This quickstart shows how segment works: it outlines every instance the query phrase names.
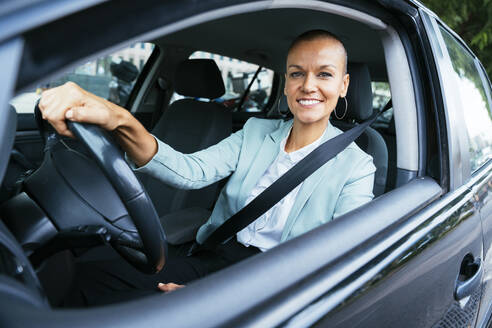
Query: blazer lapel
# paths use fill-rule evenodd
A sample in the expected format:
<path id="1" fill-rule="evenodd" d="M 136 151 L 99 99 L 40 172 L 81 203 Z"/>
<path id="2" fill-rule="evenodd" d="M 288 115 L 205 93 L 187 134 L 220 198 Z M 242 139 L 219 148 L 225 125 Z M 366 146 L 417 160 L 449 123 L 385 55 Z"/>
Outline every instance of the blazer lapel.
<path id="1" fill-rule="evenodd" d="M 300 212 L 311 195 L 320 182 L 323 181 L 327 184 L 327 175 L 329 171 L 329 167 L 333 164 L 333 160 L 337 157 L 335 156 L 307 178 L 303 183 L 296 197 L 296 199 L 289 214 L 281 237 L 281 241 L 284 241 L 287 237 L 298 217 Z M 323 143 L 328 140 L 341 133 L 330 124 L 332 123 L 328 123 L 327 129 L 323 137 L 322 142 Z"/>
<path id="2" fill-rule="evenodd" d="M 292 122 L 286 122 L 273 132 L 267 135 L 266 135 L 258 152 L 252 162 L 252 164 L 244 180 L 240 190 L 240 197 L 238 197 L 238 201 L 237 208 L 240 209 L 244 206 L 247 199 L 261 177 L 278 155 L 281 141 L 285 138 L 290 129 Z"/>
<path id="3" fill-rule="evenodd" d="M 312 194 L 314 190 L 322 180 L 327 181 L 325 176 L 327 175 L 329 170 L 326 168 L 332 163 L 328 163 L 323 166 L 314 173 L 304 181 L 296 197 L 296 199 L 289 214 L 285 225 L 282 234 L 281 241 L 284 241 L 287 237 L 293 226 L 299 216 L 301 210 L 305 204 Z"/>

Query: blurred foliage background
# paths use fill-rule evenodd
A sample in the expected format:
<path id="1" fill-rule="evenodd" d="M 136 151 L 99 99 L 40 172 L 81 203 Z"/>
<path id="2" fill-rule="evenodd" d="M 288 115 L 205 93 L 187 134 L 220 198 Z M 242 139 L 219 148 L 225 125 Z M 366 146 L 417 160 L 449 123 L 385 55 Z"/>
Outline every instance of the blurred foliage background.
<path id="1" fill-rule="evenodd" d="M 472 50 L 478 57 L 487 71 L 488 75 L 492 80 L 492 0 L 421 0 L 421 2 L 434 12 L 469 45 Z"/>

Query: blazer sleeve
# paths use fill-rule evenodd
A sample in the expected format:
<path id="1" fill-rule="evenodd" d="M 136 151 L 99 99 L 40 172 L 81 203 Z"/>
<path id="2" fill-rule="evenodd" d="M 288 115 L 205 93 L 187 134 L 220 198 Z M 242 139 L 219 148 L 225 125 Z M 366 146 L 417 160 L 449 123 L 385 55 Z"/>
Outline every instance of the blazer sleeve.
<path id="1" fill-rule="evenodd" d="M 351 173 L 350 177 L 344 185 L 336 203 L 335 211 L 332 218 L 336 218 L 372 200 L 374 196 L 372 191 L 373 187 L 376 168 L 373 163 L 372 157 L 366 154 L 357 163 Z"/>
<path id="2" fill-rule="evenodd" d="M 236 170 L 237 165 L 243 141 L 243 130 L 239 130 L 217 144 L 203 150 L 189 154 L 185 154 L 175 150 L 170 146 L 156 138 L 158 145 L 158 151 L 150 161 L 145 165 L 139 168 L 134 171 L 145 173 L 171 186 L 181 189 L 197 189 L 202 188 L 228 176 Z"/>

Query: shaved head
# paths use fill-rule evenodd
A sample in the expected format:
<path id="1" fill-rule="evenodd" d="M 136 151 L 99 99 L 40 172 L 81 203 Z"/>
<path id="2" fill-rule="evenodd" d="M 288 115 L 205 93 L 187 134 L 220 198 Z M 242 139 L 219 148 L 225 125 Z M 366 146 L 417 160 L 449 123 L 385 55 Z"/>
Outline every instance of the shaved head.
<path id="1" fill-rule="evenodd" d="M 299 43 L 303 42 L 312 41 L 320 39 L 329 39 L 337 41 L 340 46 L 345 58 L 344 72 L 347 73 L 348 56 L 345 47 L 343 43 L 337 36 L 332 33 L 325 30 L 318 29 L 314 30 L 307 31 L 301 34 L 294 39 L 290 45 L 288 51 L 288 55 L 292 49 L 296 47 Z"/>

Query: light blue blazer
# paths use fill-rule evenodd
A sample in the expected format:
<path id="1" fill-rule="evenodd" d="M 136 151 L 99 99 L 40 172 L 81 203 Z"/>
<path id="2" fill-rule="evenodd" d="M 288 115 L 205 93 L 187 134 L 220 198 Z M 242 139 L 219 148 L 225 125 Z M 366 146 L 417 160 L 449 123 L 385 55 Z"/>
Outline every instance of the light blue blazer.
<path id="1" fill-rule="evenodd" d="M 273 120 L 250 118 L 242 129 L 215 145 L 203 150 L 190 154 L 184 154 L 174 150 L 168 145 L 158 140 L 158 150 L 155 156 L 144 166 L 137 169 L 137 171 L 147 173 L 167 184 L 182 189 L 199 189 L 230 175 L 229 180 L 221 192 L 209 220 L 199 228 L 196 239 L 200 244 L 221 224 L 242 208 L 255 185 L 279 153 L 281 142 L 290 131 L 293 121 Z M 281 242 L 302 234 L 343 214 L 371 200 L 374 178 L 375 167 L 371 157 L 360 149 L 356 144 L 352 143 L 348 147 L 306 179 L 300 189 L 286 222 L 281 238 Z M 343 132 L 329 124 L 322 141 L 330 139 Z"/>

